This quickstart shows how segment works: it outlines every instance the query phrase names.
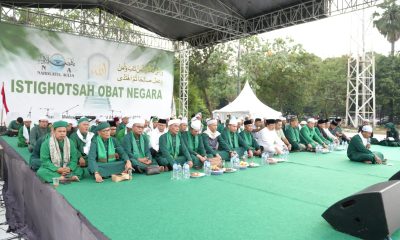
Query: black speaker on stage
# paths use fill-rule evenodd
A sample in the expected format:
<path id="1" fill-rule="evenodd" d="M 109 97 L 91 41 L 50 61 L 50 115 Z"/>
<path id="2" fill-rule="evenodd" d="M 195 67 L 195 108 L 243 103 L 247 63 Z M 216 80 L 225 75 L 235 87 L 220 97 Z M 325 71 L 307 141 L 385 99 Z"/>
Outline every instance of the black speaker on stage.
<path id="1" fill-rule="evenodd" d="M 389 181 L 373 185 L 357 193 L 337 202 L 325 211 L 322 216 L 330 225 L 338 231 L 360 238 L 368 240 L 378 240 L 385 239 L 394 233 L 400 226 L 400 181 Z"/>
<path id="2" fill-rule="evenodd" d="M 399 171 L 391 177 L 390 176 L 389 181 L 392 180 L 400 180 L 400 171 Z"/>

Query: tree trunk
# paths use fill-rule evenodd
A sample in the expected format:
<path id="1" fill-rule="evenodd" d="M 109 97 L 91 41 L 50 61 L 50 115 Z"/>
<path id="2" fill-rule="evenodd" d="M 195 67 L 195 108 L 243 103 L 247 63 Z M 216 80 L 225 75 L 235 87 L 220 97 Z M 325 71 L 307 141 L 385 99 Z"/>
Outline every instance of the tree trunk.
<path id="1" fill-rule="evenodd" d="M 395 42 L 393 42 L 395 41 L 391 42 L 391 56 L 394 56 L 395 50 Z"/>
<path id="2" fill-rule="evenodd" d="M 206 88 L 201 88 L 201 90 L 205 99 L 206 105 L 207 108 L 210 114 L 212 114 L 212 110 L 214 109 L 211 109 L 211 105 L 208 94 L 207 93 Z"/>
<path id="3" fill-rule="evenodd" d="M 394 118 L 394 99 L 392 98 L 390 102 L 390 109 L 389 118 L 389 122 L 393 122 Z"/>

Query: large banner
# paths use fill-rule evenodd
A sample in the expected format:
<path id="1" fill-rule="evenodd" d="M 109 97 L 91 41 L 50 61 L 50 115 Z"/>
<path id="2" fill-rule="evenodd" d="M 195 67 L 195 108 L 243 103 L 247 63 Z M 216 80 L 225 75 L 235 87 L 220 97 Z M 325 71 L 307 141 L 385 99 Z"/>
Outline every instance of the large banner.
<path id="1" fill-rule="evenodd" d="M 33 120 L 40 115 L 48 114 L 57 117 L 61 115 L 86 115 L 103 116 L 120 115 L 148 117 L 154 115 L 162 117 L 171 116 L 171 109 L 173 86 L 173 52 L 71 35 L 0 23 L 0 82 L 4 82 L 7 103 L 10 113 L 24 117 L 31 111 Z"/>

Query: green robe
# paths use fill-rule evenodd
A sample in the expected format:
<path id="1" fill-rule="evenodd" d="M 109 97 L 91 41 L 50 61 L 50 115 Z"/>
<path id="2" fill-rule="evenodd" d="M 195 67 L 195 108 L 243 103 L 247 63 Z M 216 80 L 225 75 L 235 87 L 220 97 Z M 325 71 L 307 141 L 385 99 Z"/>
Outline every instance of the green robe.
<path id="1" fill-rule="evenodd" d="M 8 131 L 17 130 L 18 130 L 19 132 L 20 128 L 24 125 L 19 123 L 15 120 L 12 120 L 9 124 L 8 128 L 7 129 Z"/>
<path id="2" fill-rule="evenodd" d="M 217 138 L 216 137 L 218 144 L 218 148 L 217 150 L 212 148 L 209 142 L 209 136 L 205 133 L 203 133 L 202 136 L 204 147 L 206 151 L 207 154 L 212 156 L 214 157 L 218 154 L 220 155 L 222 159 L 226 161 L 230 161 L 230 157 L 229 153 L 230 149 L 228 145 L 222 137 L 220 134 Z"/>
<path id="3" fill-rule="evenodd" d="M 384 158 L 383 154 L 379 152 L 373 152 L 366 148 L 363 143 L 361 138 L 359 135 L 355 135 L 350 141 L 347 151 L 347 155 L 351 161 L 361 162 L 364 161 L 370 161 L 374 163 L 375 163 L 375 155 L 376 155 L 381 159 L 383 160 Z"/>
<path id="4" fill-rule="evenodd" d="M 239 154 L 240 158 L 244 153 L 244 151 L 246 151 L 250 149 L 250 148 L 242 138 L 239 134 L 240 133 L 236 132 L 232 133 L 227 127 L 221 134 L 222 138 L 224 139 L 227 144 L 229 148 L 229 151 L 234 151 Z M 235 135 L 238 140 L 237 145 L 234 141 L 234 139 Z"/>
<path id="5" fill-rule="evenodd" d="M 252 150 L 259 150 L 260 148 L 259 144 L 257 142 L 254 137 L 252 133 L 245 130 L 239 133 L 239 134 L 243 140 L 249 147 Z"/>
<path id="6" fill-rule="evenodd" d="M 57 177 L 62 177 L 57 171 L 59 167 L 55 166 L 51 160 L 50 151 L 49 140 L 51 139 L 46 139 L 41 146 L 40 153 L 41 165 L 37 172 L 37 176 L 44 182 L 52 182 L 52 178 Z M 70 161 L 67 166 L 72 170 L 70 176 L 77 176 L 80 180 L 83 176 L 83 170 L 77 166 L 77 155 L 75 146 L 72 144 L 70 144 Z M 61 153 L 61 157 L 63 160 L 63 151 L 64 141 L 59 141 L 59 146 Z"/>
<path id="7" fill-rule="evenodd" d="M 126 134 L 125 133 L 126 128 L 122 128 L 124 129 L 117 130 L 116 136 L 115 138 L 120 142 L 122 142 L 124 137 L 125 137 Z"/>
<path id="8" fill-rule="evenodd" d="M 217 131 L 221 133 L 222 132 L 226 129 L 225 128 L 224 124 L 220 123 L 217 125 Z"/>
<path id="9" fill-rule="evenodd" d="M 82 156 L 85 161 L 87 167 L 88 164 L 88 157 L 84 152 L 84 146 L 87 144 L 84 142 L 78 137 L 77 132 L 75 132 L 71 134 L 70 140 L 72 140 L 77 150 L 78 160 L 79 162 L 79 160 Z M 86 139 L 87 134 L 82 134 L 83 138 Z M 96 138 L 93 135 L 92 140 Z"/>
<path id="10" fill-rule="evenodd" d="M 113 138 L 111 138 L 114 144 L 115 152 L 119 155 L 119 159 L 109 162 L 108 155 L 108 139 L 105 141 L 103 140 L 106 152 L 107 162 L 103 163 L 104 162 L 98 162 L 98 148 L 96 139 L 93 139 L 90 148 L 88 156 L 88 169 L 90 173 L 94 174 L 95 172 L 99 172 L 102 177 L 109 177 L 113 174 L 119 174 L 125 170 L 125 166 L 126 160 L 129 160 L 128 156 L 125 152 L 123 148 L 118 142 L 118 141 Z"/>
<path id="11" fill-rule="evenodd" d="M 118 126 L 117 128 L 117 132 L 119 132 L 121 130 L 126 128 L 126 123 L 125 125 L 122 121 Z"/>
<path id="12" fill-rule="evenodd" d="M 46 135 L 39 139 L 36 144 L 33 150 L 29 160 L 29 165 L 33 171 L 37 171 L 40 167 L 41 166 L 40 151 L 42 143 L 49 138 L 50 134 L 46 134 Z"/>
<path id="13" fill-rule="evenodd" d="M 26 147 L 29 145 L 26 142 L 26 140 L 24 136 L 23 135 L 23 129 L 25 128 L 21 127 L 18 132 L 18 147 Z M 31 127 L 27 128 L 28 132 L 29 135 L 30 131 L 30 128 Z"/>
<path id="14" fill-rule="evenodd" d="M 167 133 L 164 134 L 159 137 L 159 153 L 157 156 L 157 160 L 159 165 L 162 166 L 166 166 L 170 165 L 171 166 L 176 162 L 179 164 L 183 164 L 188 161 L 192 161 L 191 157 L 187 148 L 179 132 L 177 135 L 171 137 L 172 139 L 172 146 L 174 149 L 176 145 L 176 138 L 179 137 L 180 139 L 179 153 L 178 153 L 176 158 L 173 157 L 173 152 L 171 152 L 168 148 Z"/>
<path id="15" fill-rule="evenodd" d="M 50 128 L 40 128 L 39 125 L 36 125 L 32 128 L 31 128 L 29 140 L 29 147 L 31 151 L 32 151 L 36 144 L 36 143 L 38 140 L 39 139 L 49 133 L 50 133 Z"/>
<path id="16" fill-rule="evenodd" d="M 208 157 L 207 156 L 204 146 L 203 140 L 201 134 L 194 136 L 192 135 L 190 131 L 186 131 L 188 132 L 181 133 L 182 137 L 183 140 L 190 154 L 193 161 L 194 166 L 197 167 L 201 167 L 203 164 L 197 156 L 198 154 L 204 157 Z M 198 144 L 197 149 L 195 145 L 195 140 L 197 137 Z M 190 142 L 193 144 L 192 147 L 189 141 L 189 139 L 190 137 L 192 141 Z"/>
<path id="17" fill-rule="evenodd" d="M 89 130 L 89 131 L 93 133 L 97 133 L 96 129 L 97 131 L 97 125 L 92 125 Z"/>
<path id="18" fill-rule="evenodd" d="M 307 125 L 303 127 L 302 128 L 300 131 L 300 142 L 303 144 L 308 145 L 306 144 L 311 144 L 314 149 L 316 146 L 315 142 L 316 142 L 321 145 L 323 144 L 323 142 L 318 136 L 315 131 L 315 127 L 311 128 L 310 129 Z"/>
<path id="19" fill-rule="evenodd" d="M 135 135 L 131 132 L 124 136 L 121 144 L 128 156 L 132 163 L 133 167 L 140 169 L 141 171 L 145 171 L 147 167 L 154 165 L 152 166 L 154 166 L 158 165 L 157 161 L 153 160 L 150 152 L 149 141 L 148 137 L 143 134 L 143 136 L 144 154 L 142 151 L 140 146 L 142 144 L 139 137 L 133 136 Z M 137 155 L 134 150 L 132 142 L 133 138 L 135 139 L 137 145 L 140 152 L 139 154 L 142 154 L 150 160 L 152 161 L 151 164 L 147 165 L 139 161 L 138 160 Z"/>
<path id="20" fill-rule="evenodd" d="M 295 151 L 302 150 L 301 145 L 302 144 L 300 141 L 300 131 L 298 127 L 293 127 L 289 125 L 286 128 L 285 135 L 289 142 L 292 146 L 292 150 Z"/>
<path id="21" fill-rule="evenodd" d="M 331 141 L 330 141 L 323 136 L 319 128 L 318 127 L 314 127 L 316 135 L 320 138 L 322 142 L 328 145 L 328 143 L 329 145 Z"/>
<path id="22" fill-rule="evenodd" d="M 397 130 L 394 124 L 390 122 L 386 124 L 385 123 L 385 128 L 386 128 L 390 129 L 386 132 L 386 139 L 379 142 L 379 145 L 386 146 L 396 147 L 400 146 L 399 132 Z M 392 141 L 388 139 L 390 137 L 394 139 Z"/>

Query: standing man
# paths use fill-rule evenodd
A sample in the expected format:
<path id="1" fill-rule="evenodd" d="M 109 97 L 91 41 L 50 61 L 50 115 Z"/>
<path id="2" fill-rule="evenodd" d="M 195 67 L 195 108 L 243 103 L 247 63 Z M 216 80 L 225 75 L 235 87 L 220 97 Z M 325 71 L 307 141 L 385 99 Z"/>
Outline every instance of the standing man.
<path id="1" fill-rule="evenodd" d="M 73 141 L 71 141 L 75 146 L 77 150 L 78 164 L 81 167 L 87 167 L 88 165 L 88 156 L 91 144 L 92 138 L 94 137 L 94 133 L 90 132 L 89 131 L 89 119 L 85 117 L 83 117 L 79 119 L 78 123 L 78 127 L 77 131 L 72 134 L 70 138 Z"/>
<path id="2" fill-rule="evenodd" d="M 146 137 L 144 133 L 145 123 L 145 119 L 136 118 L 129 122 L 127 126 L 132 129 L 122 140 L 122 145 L 125 151 L 128 155 L 129 159 L 131 159 L 134 169 L 141 173 L 146 172 L 147 168 L 151 166 L 158 166 L 157 162 L 153 159 L 150 152 L 149 141 L 148 137 Z M 160 172 L 164 171 L 164 167 L 160 167 Z"/>
<path id="3" fill-rule="evenodd" d="M 120 145 L 117 140 L 111 137 L 110 132 L 110 125 L 106 122 L 101 122 L 97 127 L 97 135 L 92 141 L 90 146 L 90 150 L 88 156 L 88 168 L 90 173 L 95 175 L 94 176 L 97 183 L 103 182 L 103 178 L 109 177 L 113 174 L 119 174 L 132 168 L 132 164 L 124 150 Z"/>
<path id="4" fill-rule="evenodd" d="M 49 133 L 50 132 L 50 128 L 48 127 L 49 123 L 48 118 L 44 116 L 39 119 L 39 124 L 33 127 L 30 132 L 29 142 L 28 149 L 31 153 L 32 152 L 35 146 L 37 141 L 42 137 Z"/>
<path id="5" fill-rule="evenodd" d="M 77 166 L 77 156 L 76 149 L 74 145 L 70 143 L 70 141 L 66 135 L 68 123 L 64 121 L 58 121 L 53 123 L 54 134 L 52 135 L 42 143 L 40 151 L 40 158 L 42 163 L 40 167 L 37 172 L 38 177 L 45 182 L 52 182 L 52 178 L 58 177 L 62 180 L 69 178 L 74 181 L 79 181 L 83 176 L 83 170 Z"/>
<path id="6" fill-rule="evenodd" d="M 23 122 L 25 122 L 24 123 L 23 127 L 20 128 L 18 134 L 18 147 L 27 147 L 29 143 L 29 137 L 31 126 L 31 121 L 29 118 L 25 118 Z"/>
<path id="7" fill-rule="evenodd" d="M 186 162 L 189 164 L 190 168 L 193 166 L 193 161 L 191 157 L 183 140 L 179 131 L 180 119 L 173 119 L 168 122 L 169 130 L 167 133 L 161 135 L 159 139 L 159 153 L 157 156 L 157 160 L 159 165 L 164 167 L 164 171 L 172 170 L 173 163 L 183 164 Z"/>

